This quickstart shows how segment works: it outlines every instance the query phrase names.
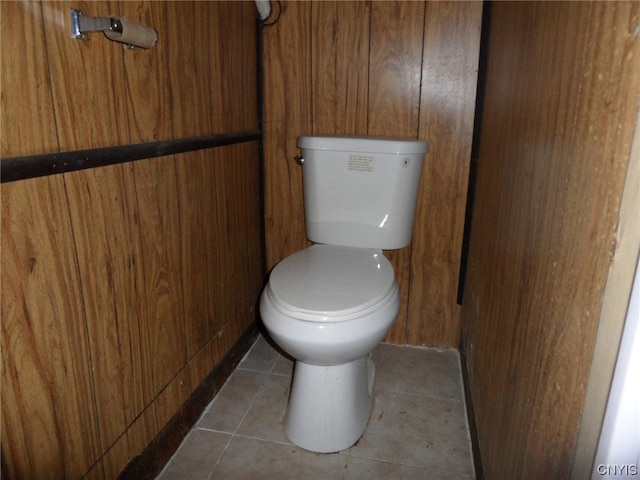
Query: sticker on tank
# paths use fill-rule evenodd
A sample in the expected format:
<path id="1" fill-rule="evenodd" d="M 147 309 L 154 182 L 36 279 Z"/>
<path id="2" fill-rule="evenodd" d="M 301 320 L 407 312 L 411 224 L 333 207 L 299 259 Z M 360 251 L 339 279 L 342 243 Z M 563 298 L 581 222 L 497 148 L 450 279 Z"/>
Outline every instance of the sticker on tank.
<path id="1" fill-rule="evenodd" d="M 375 157 L 371 155 L 354 154 L 350 154 L 348 160 L 348 170 L 354 171 L 371 172 L 373 171 L 375 162 Z"/>

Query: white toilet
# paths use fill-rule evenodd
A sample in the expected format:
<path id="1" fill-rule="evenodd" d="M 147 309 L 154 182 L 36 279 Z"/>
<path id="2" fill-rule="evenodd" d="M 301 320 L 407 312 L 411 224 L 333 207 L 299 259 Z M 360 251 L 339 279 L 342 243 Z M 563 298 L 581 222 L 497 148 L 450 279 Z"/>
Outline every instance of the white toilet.
<path id="1" fill-rule="evenodd" d="M 273 270 L 260 299 L 260 314 L 267 332 L 282 349 L 296 360 L 285 420 L 285 432 L 292 442 L 305 449 L 316 452 L 336 452 L 352 446 L 362 435 L 371 413 L 374 367 L 369 354 L 386 336 L 399 310 L 399 294 L 392 266 L 381 250 L 402 248 L 410 244 L 422 163 L 429 146 L 424 141 L 366 137 L 325 137 L 303 136 L 298 138 L 303 174 L 306 233 L 313 245 L 284 259 Z"/>

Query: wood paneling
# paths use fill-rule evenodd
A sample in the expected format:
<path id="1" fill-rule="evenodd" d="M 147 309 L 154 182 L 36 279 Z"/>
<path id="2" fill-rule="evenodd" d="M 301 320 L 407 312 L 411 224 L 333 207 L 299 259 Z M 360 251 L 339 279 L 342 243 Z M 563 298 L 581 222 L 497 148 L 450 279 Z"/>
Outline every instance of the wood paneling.
<path id="1" fill-rule="evenodd" d="M 176 47 L 175 43 L 179 41 L 178 33 L 187 35 L 190 29 L 175 31 L 175 25 L 183 20 L 177 15 L 172 15 L 167 10 L 174 2 L 155 2 L 121 1 L 115 6 L 123 17 L 131 19 L 135 19 L 142 24 L 151 26 L 158 32 L 159 40 L 154 47 L 148 50 L 141 49 L 125 52 L 122 56 L 124 75 L 122 82 L 127 98 L 126 122 L 131 143 L 146 142 L 162 139 L 179 138 L 183 132 L 174 132 L 176 125 L 181 126 L 186 122 L 179 107 L 184 100 L 183 90 L 171 84 L 173 69 L 179 69 L 183 67 L 179 62 L 168 72 L 165 67 L 178 60 L 170 54 Z M 183 47 L 186 51 L 197 39 L 186 37 Z M 205 122 L 207 117 L 198 112 L 187 118 L 200 118 Z M 194 130 L 188 130 L 184 136 L 195 136 Z M 207 99 L 196 97 L 200 103 L 205 103 Z M 185 11 L 189 8 L 189 4 L 184 4 Z M 150 109 L 149 106 L 159 106 Z M 202 47 L 207 47 L 205 42 Z"/>
<path id="2" fill-rule="evenodd" d="M 148 342 L 149 328 L 146 308 L 143 271 L 139 266 L 142 260 L 142 254 L 136 204 L 136 194 L 131 165 L 116 165 L 110 167 L 88 170 L 65 176 L 65 181 L 83 298 L 88 339 L 91 347 L 92 365 L 95 376 L 96 405 L 102 443 L 105 447 L 111 445 L 153 399 L 153 385 L 148 375 L 151 359 Z"/>
<path id="3" fill-rule="evenodd" d="M 640 45 L 634 37 L 640 16 L 638 3 L 513 2 L 492 4 L 485 98 L 481 132 L 479 165 L 464 311 L 464 345 L 480 449 L 487 478 L 566 478 L 570 475 L 605 285 L 616 243 L 619 207 L 640 100 Z M 638 251 L 623 261 L 636 262 Z M 600 389 L 608 389 L 608 382 L 603 381 Z"/>
<path id="4" fill-rule="evenodd" d="M 205 19 L 197 7 L 197 2 L 192 2 L 184 6 L 177 2 L 173 2 L 166 5 L 167 15 L 173 17 L 178 24 L 191 26 L 173 34 L 168 32 L 167 51 L 169 62 L 173 67 L 169 74 L 170 80 L 167 93 L 170 97 L 170 92 L 179 91 L 181 95 L 172 100 L 172 112 L 177 121 L 172 124 L 173 134 L 177 137 L 200 135 L 209 130 L 211 125 L 211 113 L 209 109 L 212 105 L 208 82 L 203 82 L 199 71 L 208 61 L 208 52 L 209 42 L 202 44 L 196 40 L 198 34 L 205 38 L 209 37 L 208 31 L 204 29 L 203 23 Z M 212 63 L 210 68 L 216 68 Z M 193 99 L 200 100 L 194 103 Z"/>
<path id="5" fill-rule="evenodd" d="M 264 91 L 264 148 L 265 162 L 264 179 L 265 227 L 267 266 L 268 270 L 287 255 L 310 245 L 305 236 L 301 169 L 292 159 L 299 153 L 295 143 L 298 136 L 312 131 L 311 110 L 311 61 L 309 53 L 311 49 L 311 2 L 280 2 L 281 14 L 277 23 L 265 28 L 263 33 Z"/>
<path id="6" fill-rule="evenodd" d="M 200 11 L 195 12 L 204 20 L 199 24 L 203 32 L 208 32 L 210 49 L 206 61 L 216 81 L 206 83 L 210 91 L 211 104 L 218 114 L 209 116 L 213 133 L 228 131 L 244 131 L 257 129 L 256 123 L 258 104 L 258 90 L 254 88 L 244 88 L 241 95 L 228 93 L 238 91 L 238 85 L 254 85 L 257 77 L 257 62 L 246 60 L 256 58 L 256 25 L 246 20 L 253 15 L 255 18 L 255 4 L 251 2 L 242 2 L 241 6 L 232 0 L 231 2 L 195 2 Z M 234 48 L 229 48 L 229 35 L 233 35 Z"/>
<path id="7" fill-rule="evenodd" d="M 142 249 L 144 253 L 142 260 L 145 283 L 145 293 L 147 307 L 149 330 L 149 348 L 154 358 L 151 375 L 155 395 L 161 391 L 186 363 L 188 358 L 184 324 L 183 288 L 180 222 L 174 157 L 162 157 L 154 160 L 143 160 L 134 164 Z M 160 425 L 165 424 L 171 413 L 165 411 L 164 415 L 158 414 Z"/>
<path id="8" fill-rule="evenodd" d="M 391 342 L 458 347 L 459 307 L 455 304 L 474 108 L 482 4 L 477 2 L 283 2 L 283 12 L 276 24 L 265 28 L 264 39 L 265 87 L 265 198 L 267 255 L 268 265 L 272 266 L 286 256 L 309 245 L 305 237 L 301 174 L 299 167 L 291 159 L 298 153 L 294 141 L 301 134 L 337 134 L 378 135 L 427 139 L 433 152 L 427 155 L 412 247 L 385 253 L 393 263 L 403 299 L 401 311 L 387 339 Z"/>
<path id="9" fill-rule="evenodd" d="M 45 39 L 47 52 L 47 61 L 53 96 L 53 107 L 60 150 L 64 151 L 128 143 L 128 123 L 119 119 L 126 119 L 122 46 L 106 40 L 101 33 L 89 35 L 83 41 L 72 39 L 68 29 L 70 8 L 74 7 L 84 11 L 87 15 L 100 16 L 109 16 L 116 5 L 105 2 L 81 2 L 77 4 L 70 2 L 43 2 Z"/>
<path id="10" fill-rule="evenodd" d="M 414 229 L 415 235 L 411 251 L 411 279 L 409 295 L 408 334 L 411 343 L 452 346 L 459 344 L 461 310 L 457 303 L 459 273 L 474 116 L 480 29 L 482 10 L 479 4 L 471 6 L 458 2 L 428 2 L 426 6 L 420 108 L 420 138 L 428 139 L 430 146 L 422 175 Z"/>
<path id="11" fill-rule="evenodd" d="M 640 223 L 637 219 L 637 209 L 640 204 L 640 129 L 637 128 L 640 118 L 638 118 L 629 157 L 629 162 L 619 212 L 619 220 L 616 227 L 615 250 L 612 255 L 601 307 L 599 322 L 582 413 L 580 427 L 576 444 L 571 475 L 571 480 L 579 480 L 589 476 L 598 465 L 592 465 L 591 459 L 595 458 L 609 405 L 609 397 L 614 392 L 605 387 L 611 384 L 618 366 L 618 357 L 628 329 L 627 321 L 630 317 L 632 292 L 636 278 L 636 268 L 640 259 Z"/>
<path id="12" fill-rule="evenodd" d="M 262 242 L 261 225 L 241 220 L 250 217 L 256 222 L 261 212 L 261 201 L 254 193 L 260 189 L 260 180 L 259 173 L 252 161 L 258 153 L 256 143 L 214 150 L 216 187 L 211 199 L 216 222 L 212 229 L 216 235 L 215 245 L 221 245 L 214 253 L 212 260 L 213 269 L 216 273 L 213 290 L 217 294 L 210 298 L 212 305 L 219 313 L 219 330 L 239 328 L 238 335 L 243 332 L 253 319 L 253 315 L 246 316 L 246 312 L 254 312 L 259 298 L 254 294 L 262 288 L 264 279 L 254 274 L 261 267 L 262 257 L 260 246 Z M 245 287 L 251 285 L 250 289 Z"/>
<path id="13" fill-rule="evenodd" d="M 375 136 L 384 135 L 417 138 L 420 102 L 420 88 L 425 2 L 372 2 L 370 58 L 369 59 L 370 71 L 368 114 L 368 134 Z"/>
<path id="14" fill-rule="evenodd" d="M 178 187 L 181 224 L 180 239 L 182 251 L 182 281 L 189 287 L 184 289 L 184 314 L 186 321 L 187 348 L 190 356 L 199 351 L 220 327 L 219 315 L 216 311 L 216 306 L 209 301 L 201 301 L 216 296 L 216 285 L 217 267 L 212 257 L 215 251 L 209 248 L 216 240 L 215 222 L 202 222 L 203 218 L 213 218 L 215 205 L 211 200 L 211 191 L 207 187 L 215 182 L 214 169 L 210 156 L 212 152 L 193 152 L 192 154 L 180 156 L 176 169 Z M 208 265 L 213 267 L 204 269 L 203 265 Z M 224 236 L 222 231 L 220 236 Z"/>
<path id="15" fill-rule="evenodd" d="M 259 151 L 257 142 L 236 145 L 4 184 L 2 190 L 2 471 L 12 478 L 115 478 L 133 456 L 141 452 L 253 321 L 263 277 Z M 7 157 L 258 129 L 255 7 L 251 2 L 2 2 L 2 157 Z M 82 41 L 69 38 L 69 8 L 75 7 L 92 16 L 116 14 L 157 29 L 160 41 L 152 48 L 128 50 L 95 32 Z"/>
<path id="16" fill-rule="evenodd" d="M 2 186 L 2 193 L 2 444 L 3 462 L 11 478 L 76 478 L 85 473 L 101 453 L 98 433 L 94 428 L 96 416 L 89 347 L 84 318 L 84 308 L 71 224 L 62 177 L 32 180 Z"/>
<path id="17" fill-rule="evenodd" d="M 312 70 L 312 92 L 311 97 L 313 116 L 313 135 L 367 135 L 369 68 L 369 49 L 371 6 L 370 2 L 342 2 L 324 1 L 313 3 L 312 10 L 314 25 L 312 32 L 311 52 Z M 325 48 L 329 44 L 333 48 Z M 353 27 L 361 24 L 360 28 Z"/>
<path id="18" fill-rule="evenodd" d="M 52 109 L 52 94 L 47 63 L 41 3 L 13 2 L 3 2 L 0 18 L 2 38 L 5 39 L 3 51 L 0 57 L 0 68 L 2 72 L 2 85 L 12 85 L 11 90 L 4 88 L 0 92 L 0 123 L 2 130 L 0 137 L 0 153 L 3 157 L 34 154 L 59 150 L 56 133 L 54 115 Z M 21 39 L 20 55 L 5 54 L 4 51 L 14 38 Z M 38 135 L 32 134 L 39 131 Z"/>
<path id="19" fill-rule="evenodd" d="M 368 109 L 368 134 L 374 136 L 384 136 L 406 138 L 417 138 L 419 127 L 420 89 L 425 2 L 372 2 L 371 28 L 369 100 Z M 402 249 L 385 252 L 385 256 L 390 260 L 394 268 L 401 299 L 400 310 L 388 335 L 386 341 L 400 344 L 412 342 L 407 337 L 407 316 L 409 300 L 409 285 L 411 273 L 411 246 Z"/>

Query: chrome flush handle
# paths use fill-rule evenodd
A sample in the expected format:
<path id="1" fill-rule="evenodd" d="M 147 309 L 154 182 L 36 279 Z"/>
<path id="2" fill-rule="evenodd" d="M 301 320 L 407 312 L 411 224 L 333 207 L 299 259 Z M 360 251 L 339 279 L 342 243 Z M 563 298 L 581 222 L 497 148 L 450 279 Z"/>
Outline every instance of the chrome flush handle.
<path id="1" fill-rule="evenodd" d="M 302 156 L 298 155 L 294 156 L 294 158 L 295 162 L 302 166 L 304 163 L 304 158 Z"/>

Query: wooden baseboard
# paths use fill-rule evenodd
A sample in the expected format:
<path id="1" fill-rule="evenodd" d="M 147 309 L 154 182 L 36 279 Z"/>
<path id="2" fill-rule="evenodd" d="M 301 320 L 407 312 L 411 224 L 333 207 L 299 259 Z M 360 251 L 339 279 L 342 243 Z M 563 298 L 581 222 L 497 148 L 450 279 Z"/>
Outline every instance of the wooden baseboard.
<path id="1" fill-rule="evenodd" d="M 118 477 L 119 480 L 152 480 L 158 475 L 164 466 L 168 462 L 201 415 L 203 411 L 222 387 L 256 339 L 258 335 L 258 326 L 254 323 L 244 333 L 220 362 L 190 396 L 176 413 L 141 454 L 131 460 Z"/>
<path id="2" fill-rule="evenodd" d="M 466 408 L 469 427 L 475 473 L 476 480 L 483 480 L 485 479 L 482 461 L 480 453 L 479 445 L 474 412 L 469 381 L 468 371 L 466 365 L 466 356 L 463 341 L 461 338 L 460 349 L 460 356 L 464 390 Z"/>

